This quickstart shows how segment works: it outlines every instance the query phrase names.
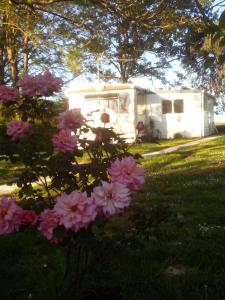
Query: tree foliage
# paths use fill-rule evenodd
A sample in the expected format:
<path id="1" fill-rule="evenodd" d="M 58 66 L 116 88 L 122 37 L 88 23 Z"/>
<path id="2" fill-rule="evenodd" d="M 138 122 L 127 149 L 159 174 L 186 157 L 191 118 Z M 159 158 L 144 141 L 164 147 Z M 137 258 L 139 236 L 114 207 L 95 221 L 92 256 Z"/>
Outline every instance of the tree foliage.
<path id="1" fill-rule="evenodd" d="M 2 45 L 0 51 L 1 82 L 7 82 L 10 73 L 11 80 L 16 83 L 18 76 L 13 74 L 29 71 L 29 63 L 32 63 L 32 70 L 49 65 L 62 70 L 69 69 L 74 75 L 86 71 L 96 74 L 106 81 L 112 78 L 127 82 L 133 77 L 148 77 L 166 79 L 166 72 L 174 60 L 180 60 L 189 72 L 196 74 L 195 81 L 195 86 L 209 86 L 212 90 L 221 91 L 223 86 L 224 66 L 224 13 L 219 21 L 215 10 L 216 6 L 223 5 L 223 1 L 205 0 L 186 0 L 178 1 L 160 0 L 127 1 L 117 0 L 88 0 L 84 1 L 54 0 L 4 0 L 1 5 L 1 18 L 6 15 L 13 16 L 9 24 L 1 24 Z"/>

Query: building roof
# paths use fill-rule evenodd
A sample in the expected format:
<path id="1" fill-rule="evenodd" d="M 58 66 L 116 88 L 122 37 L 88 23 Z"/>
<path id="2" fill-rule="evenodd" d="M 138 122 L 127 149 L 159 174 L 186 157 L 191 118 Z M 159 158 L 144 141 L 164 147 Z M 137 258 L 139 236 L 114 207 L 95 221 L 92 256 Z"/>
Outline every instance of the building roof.
<path id="1" fill-rule="evenodd" d="M 92 86 L 80 88 L 69 88 L 67 91 L 70 93 L 74 93 L 72 92 L 79 93 L 98 92 L 102 92 L 122 90 L 132 89 L 145 90 L 147 90 L 138 86 L 136 86 L 132 84 L 124 84 L 120 83 L 122 84 L 106 85 L 101 85 L 98 87 L 97 85 L 95 86 L 92 85 Z"/>
<path id="2" fill-rule="evenodd" d="M 212 95 L 206 92 L 205 90 L 201 89 L 183 89 L 171 90 L 173 89 L 169 90 L 159 89 L 153 92 L 151 91 L 148 91 L 148 93 L 159 94 L 178 93 L 202 93 L 206 95 L 214 100 L 216 100 L 216 98 Z"/>
<path id="3" fill-rule="evenodd" d="M 216 101 L 216 98 L 204 90 L 200 89 L 180 89 L 174 90 L 170 89 L 170 90 L 159 89 L 154 91 L 148 90 L 139 86 L 133 85 L 135 84 L 131 84 L 117 83 L 119 84 L 105 85 L 88 85 L 84 87 L 80 88 L 76 88 L 70 87 L 72 88 L 67 89 L 67 93 L 71 94 L 72 93 L 100 93 L 117 91 L 124 90 L 135 89 L 144 92 L 148 94 L 154 94 L 183 93 L 203 93 L 207 96 Z"/>

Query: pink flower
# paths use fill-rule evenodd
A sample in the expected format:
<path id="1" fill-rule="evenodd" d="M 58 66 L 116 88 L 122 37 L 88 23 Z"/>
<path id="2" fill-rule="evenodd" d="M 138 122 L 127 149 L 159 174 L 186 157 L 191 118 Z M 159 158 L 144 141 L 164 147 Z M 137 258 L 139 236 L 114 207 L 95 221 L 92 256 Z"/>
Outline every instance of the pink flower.
<path id="1" fill-rule="evenodd" d="M 110 183 L 102 181 L 102 186 L 98 186 L 94 188 L 92 195 L 93 198 L 97 207 L 101 211 L 107 216 L 112 216 L 112 215 L 121 213 L 124 209 L 125 208 L 129 206 L 131 198 L 130 197 L 130 192 L 128 188 L 124 185 L 120 183 L 116 182 Z"/>
<path id="2" fill-rule="evenodd" d="M 12 103 L 17 101 L 19 95 L 18 90 L 19 89 L 15 88 L 4 86 L 0 86 L 0 104 L 1 102 L 4 103 Z"/>
<path id="3" fill-rule="evenodd" d="M 144 130 L 145 129 L 145 125 L 144 125 L 143 121 L 139 121 L 137 124 L 136 128 L 138 131 L 138 133 Z"/>
<path id="4" fill-rule="evenodd" d="M 44 236 L 49 240 L 50 240 L 56 243 L 60 241 L 59 238 L 53 236 L 54 229 L 59 226 L 59 218 L 55 211 L 51 209 L 45 209 L 40 215 L 40 223 L 38 229 L 42 234 Z"/>
<path id="5" fill-rule="evenodd" d="M 22 94 L 28 96 L 32 97 L 37 96 L 49 96 L 55 92 L 59 91 L 61 89 L 63 82 L 60 78 L 58 78 L 53 75 L 52 75 L 48 70 L 43 73 L 45 74 L 40 74 L 36 76 L 32 76 L 26 75 L 20 80 L 20 85 Z"/>
<path id="6" fill-rule="evenodd" d="M 21 225 L 22 209 L 18 206 L 13 198 L 8 198 L 4 196 L 3 196 L 0 201 L 0 235 L 8 234 L 14 232 L 14 231 L 18 231 Z"/>
<path id="7" fill-rule="evenodd" d="M 39 87 L 39 86 L 37 82 L 36 77 L 31 76 L 29 75 L 25 75 L 20 81 L 20 83 L 21 91 L 23 95 L 32 97 L 36 96 L 40 94 Z"/>
<path id="8" fill-rule="evenodd" d="M 83 228 L 87 228 L 91 221 L 95 219 L 97 214 L 95 205 L 92 199 L 87 197 L 86 193 L 75 191 L 69 194 L 63 194 L 56 198 L 56 203 L 54 209 L 60 219 L 60 225 L 63 225 L 67 229 L 71 229 L 76 232 Z"/>
<path id="9" fill-rule="evenodd" d="M 28 136 L 31 132 L 32 125 L 30 123 L 21 121 L 20 121 L 15 120 L 8 123 L 7 124 L 7 135 L 11 137 L 12 141 L 14 141 L 22 139 Z"/>
<path id="10" fill-rule="evenodd" d="M 38 83 L 40 94 L 42 96 L 48 96 L 56 92 L 60 91 L 61 88 L 63 84 L 63 81 L 59 78 L 55 77 L 49 70 L 46 70 L 43 75 L 41 74 L 37 75 L 36 78 L 36 79 Z"/>
<path id="11" fill-rule="evenodd" d="M 52 140 L 54 148 L 59 151 L 64 153 L 71 152 L 77 147 L 77 139 L 75 135 L 72 135 L 71 131 L 69 130 L 60 130 L 59 133 L 58 133 L 54 135 L 53 136 Z"/>
<path id="12" fill-rule="evenodd" d="M 36 211 L 30 210 L 23 210 L 22 213 L 22 221 L 21 219 L 22 225 L 35 225 L 37 221 L 38 218 L 36 213 L 34 212 Z"/>
<path id="13" fill-rule="evenodd" d="M 140 167 L 137 166 L 136 161 L 133 157 L 129 156 L 125 157 L 120 160 L 118 159 L 113 162 L 108 170 L 112 182 L 118 182 L 123 184 L 128 187 L 131 191 L 135 191 L 139 189 L 144 183 L 144 169 Z"/>
<path id="14" fill-rule="evenodd" d="M 61 129 L 67 129 L 74 130 L 81 127 L 82 126 L 84 122 L 84 118 L 82 114 L 81 114 L 79 110 L 74 109 L 72 110 L 68 110 L 64 112 L 59 114 L 58 119 L 58 128 Z"/>
<path id="15" fill-rule="evenodd" d="M 110 117 L 108 113 L 102 113 L 101 118 L 100 118 L 103 123 L 105 124 L 110 122 Z"/>

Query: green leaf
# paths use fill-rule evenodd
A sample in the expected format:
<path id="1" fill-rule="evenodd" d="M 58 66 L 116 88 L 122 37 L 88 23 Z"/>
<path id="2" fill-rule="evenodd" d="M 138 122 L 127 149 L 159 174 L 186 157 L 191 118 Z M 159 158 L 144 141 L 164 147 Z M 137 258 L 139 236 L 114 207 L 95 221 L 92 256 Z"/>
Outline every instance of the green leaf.
<path id="1" fill-rule="evenodd" d="M 33 185 L 30 185 L 26 186 L 22 188 L 22 192 L 28 196 L 31 196 L 33 194 L 34 190 L 32 186 Z"/>

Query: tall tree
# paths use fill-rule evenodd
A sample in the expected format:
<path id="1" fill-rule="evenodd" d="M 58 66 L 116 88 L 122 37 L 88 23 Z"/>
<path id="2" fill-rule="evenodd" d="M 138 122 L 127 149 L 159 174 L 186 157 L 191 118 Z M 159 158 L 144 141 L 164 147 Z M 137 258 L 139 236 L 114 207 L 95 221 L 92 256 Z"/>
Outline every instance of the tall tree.
<path id="1" fill-rule="evenodd" d="M 58 5 L 54 3 L 54 7 L 48 9 L 42 6 L 35 7 L 27 2 L 15 3 L 13 1 L 3 0 L 0 4 L 0 34 L 1 38 L 0 45 L 0 71 L 1 69 L 0 84 L 11 82 L 15 86 L 17 85 L 19 76 L 30 71 L 35 72 L 37 69 L 49 67 L 60 70 L 66 69 L 66 61 L 64 57 L 67 53 L 67 48 L 74 46 L 73 31 L 74 27 L 79 26 L 79 20 L 73 17 L 71 13 L 69 12 L 70 8 L 68 4 Z M 28 69 L 31 64 L 33 69 Z"/>
<path id="2" fill-rule="evenodd" d="M 193 76 L 194 84 L 200 87 L 206 88 L 217 95 L 221 95 L 225 94 L 224 90 L 225 86 L 225 52 L 224 48 L 225 44 L 225 11 L 219 14 L 219 18 L 211 13 L 211 17 L 208 11 L 212 12 L 212 8 L 214 8 L 218 5 L 222 5 L 225 6 L 225 1 L 221 1 L 213 4 L 213 2 L 208 6 L 204 6 L 197 0 L 196 1 L 197 5 L 202 17 L 203 22 L 198 26 L 191 26 L 186 35 L 185 45 L 183 48 L 183 57 L 184 55 L 183 64 L 188 72 L 195 72 L 196 76 Z"/>

